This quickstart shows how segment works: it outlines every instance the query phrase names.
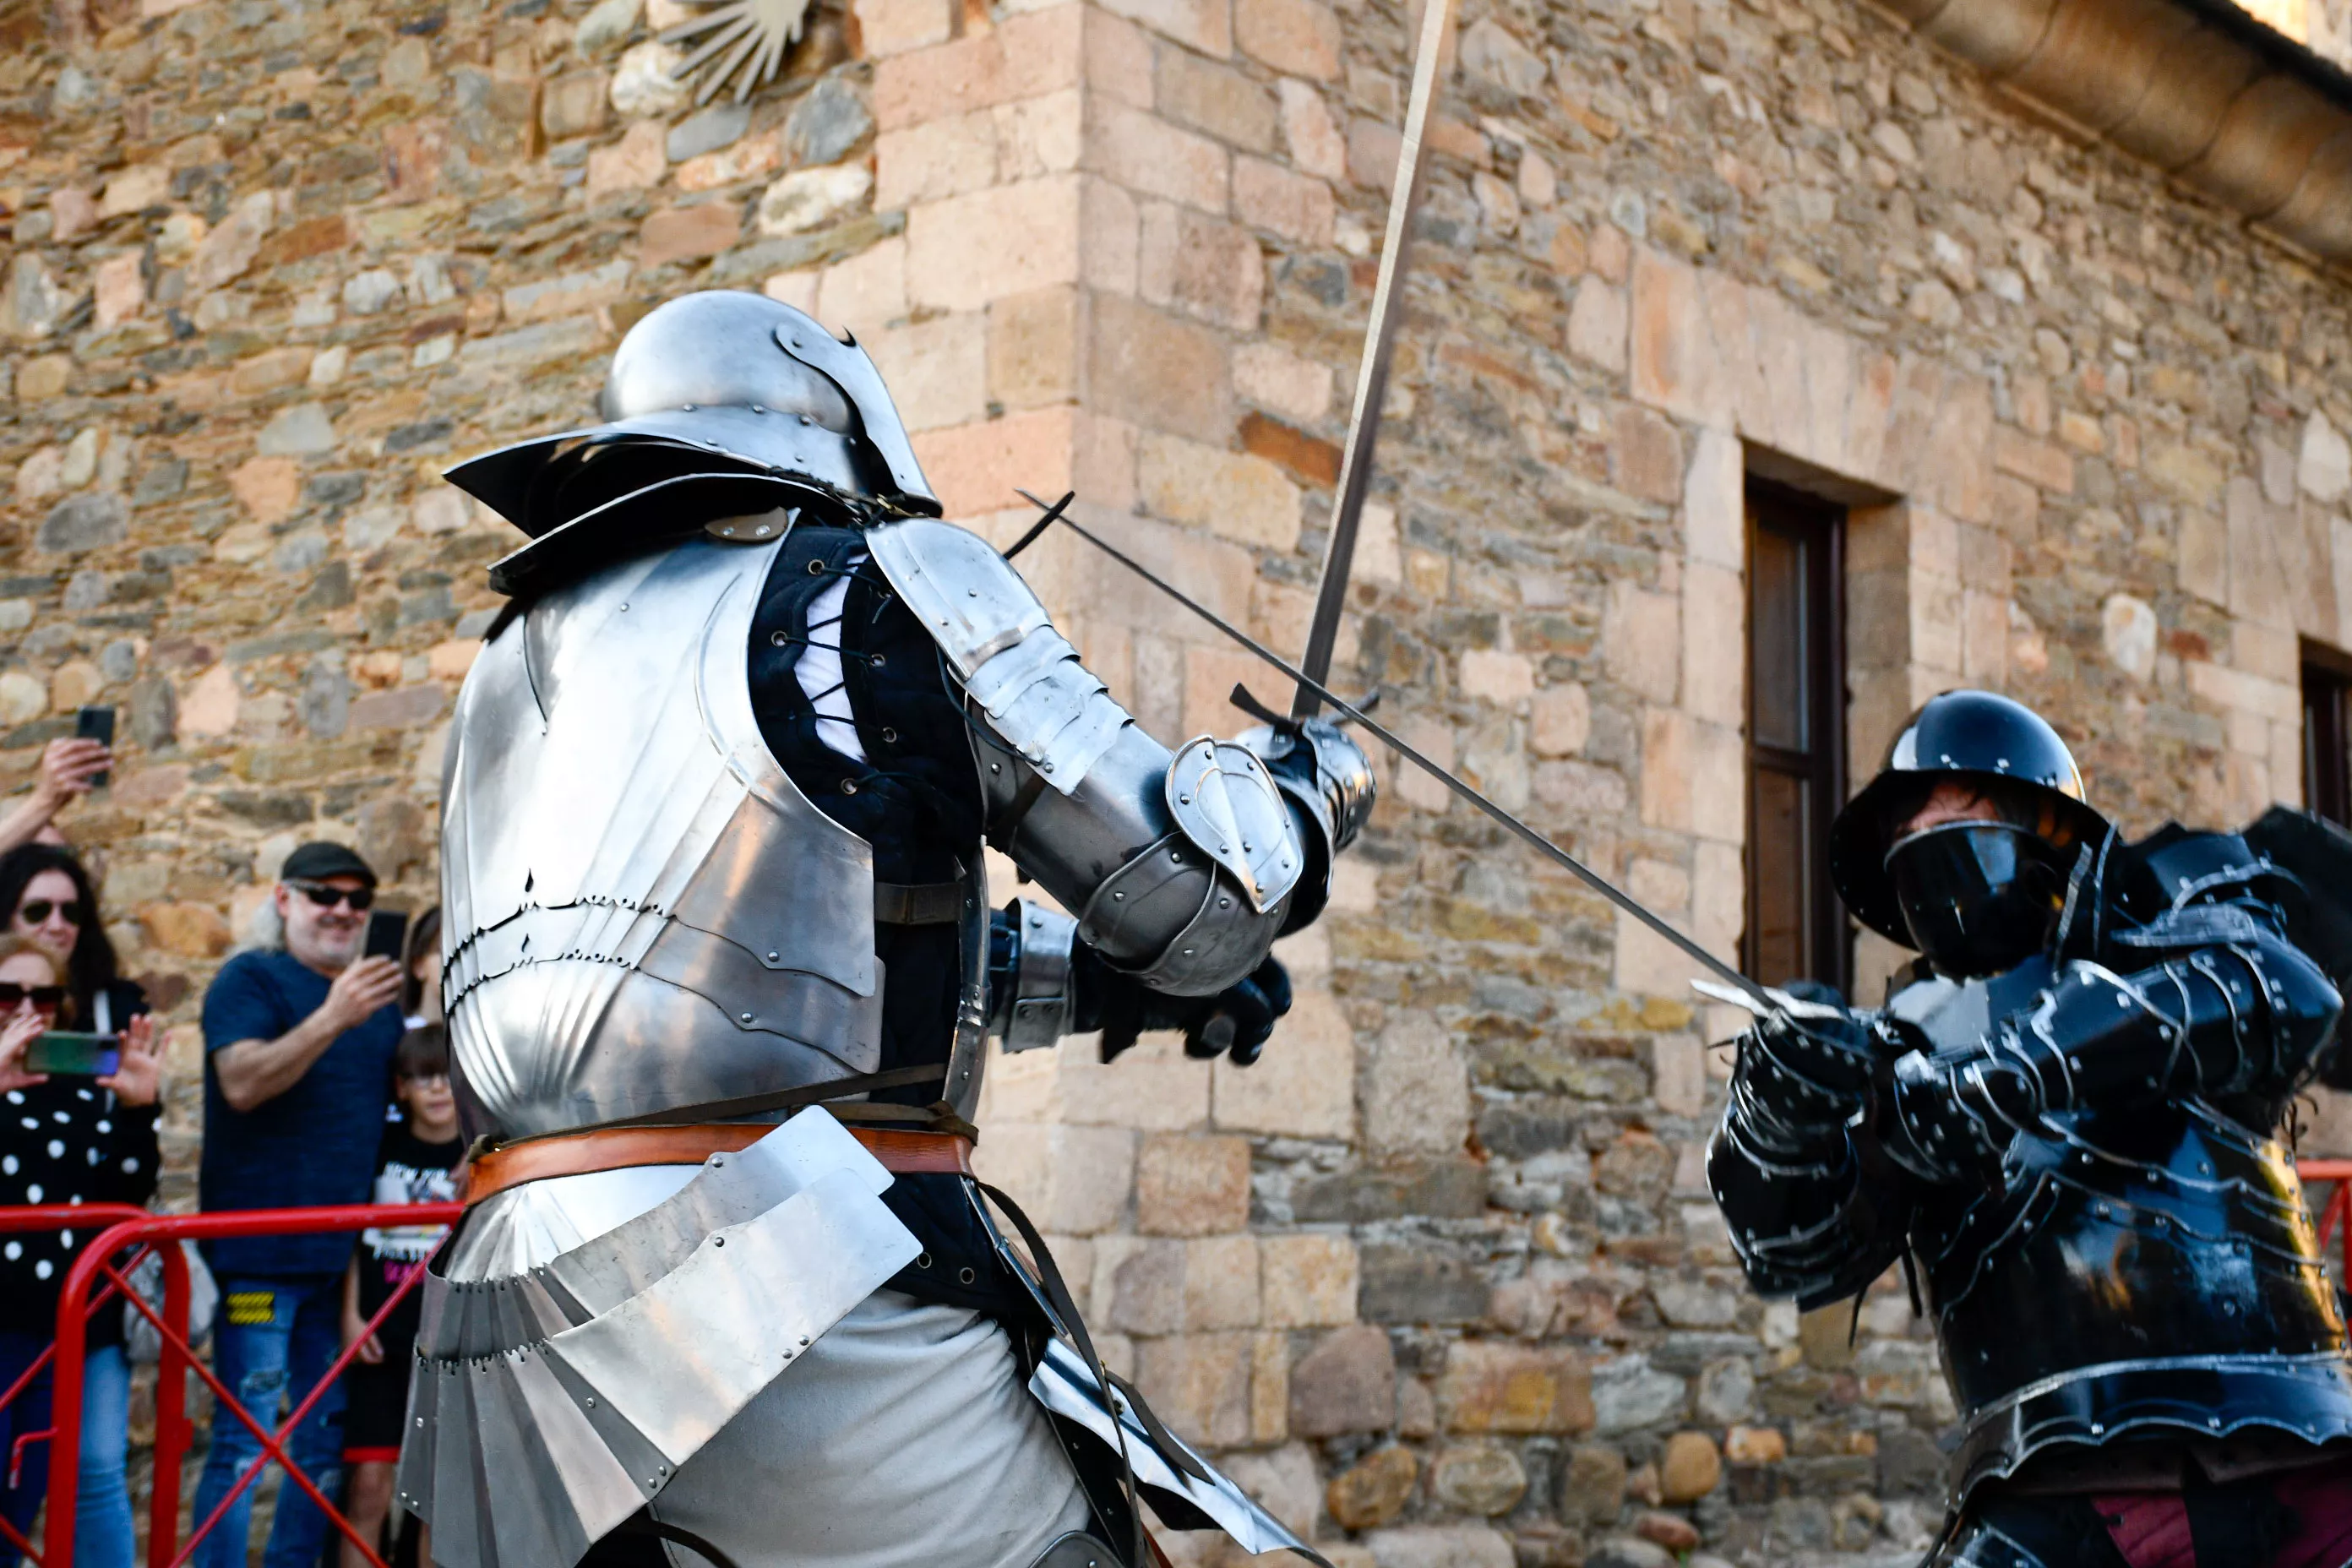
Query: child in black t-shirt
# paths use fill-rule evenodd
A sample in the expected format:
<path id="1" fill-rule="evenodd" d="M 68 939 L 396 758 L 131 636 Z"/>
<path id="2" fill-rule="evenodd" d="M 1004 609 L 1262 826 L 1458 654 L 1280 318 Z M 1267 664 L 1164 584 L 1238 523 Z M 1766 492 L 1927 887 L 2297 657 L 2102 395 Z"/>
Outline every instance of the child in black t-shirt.
<path id="1" fill-rule="evenodd" d="M 362 1342 L 346 1377 L 347 1397 L 343 1420 L 347 1517 L 362 1539 L 375 1540 L 389 1510 L 420 1313 L 421 1293 L 412 1289 L 372 1336 L 366 1326 L 402 1282 L 423 1267 L 446 1230 L 438 1225 L 373 1227 L 362 1232 L 344 1283 L 343 1342 Z M 454 1172 L 463 1154 L 444 1028 L 430 1024 L 406 1031 L 394 1055 L 394 1095 L 405 1116 L 385 1127 L 371 1201 L 378 1205 L 444 1202 L 456 1197 Z M 363 1568 L 365 1560 L 347 1540 L 342 1547 L 344 1568 Z M 431 1561 L 421 1545 L 419 1561 Z"/>

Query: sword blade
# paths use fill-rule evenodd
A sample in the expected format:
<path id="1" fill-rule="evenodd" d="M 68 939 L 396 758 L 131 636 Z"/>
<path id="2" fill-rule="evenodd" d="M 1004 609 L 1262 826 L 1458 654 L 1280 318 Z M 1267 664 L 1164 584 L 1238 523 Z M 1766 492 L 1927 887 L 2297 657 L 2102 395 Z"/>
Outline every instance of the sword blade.
<path id="1" fill-rule="evenodd" d="M 1561 847 L 1445 768 L 1435 763 L 1312 677 L 1167 581 L 1115 545 L 1058 510 L 1068 501 L 1049 504 L 1022 489 L 1023 498 L 1050 512 L 1047 522 L 1059 522 L 1265 662 L 1297 683 L 1298 689 L 1338 711 L 1563 868 L 1754 1004 L 1771 1011 L 1792 1000 L 1765 988 L 1721 960 Z"/>
<path id="2" fill-rule="evenodd" d="M 1318 596 L 1302 664 L 1309 680 L 1318 683 L 1328 679 L 1346 597 L 1363 506 L 1367 498 L 1402 294 L 1401 282 L 1413 216 L 1423 191 L 1427 167 L 1427 126 L 1436 98 L 1437 76 L 1454 0 L 1425 0 L 1403 134 L 1347 439 L 1343 451 Z M 1293 718 L 1313 717 L 1320 700 L 1302 681 L 1295 693 L 1291 709 Z"/>

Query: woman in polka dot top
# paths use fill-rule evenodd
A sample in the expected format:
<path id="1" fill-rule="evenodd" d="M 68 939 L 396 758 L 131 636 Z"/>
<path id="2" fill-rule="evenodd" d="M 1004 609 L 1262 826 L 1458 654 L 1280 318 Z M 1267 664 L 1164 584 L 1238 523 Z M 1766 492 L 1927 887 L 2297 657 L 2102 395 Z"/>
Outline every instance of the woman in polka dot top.
<path id="1" fill-rule="evenodd" d="M 159 1071 L 151 1017 L 144 1014 L 120 1019 L 120 1070 L 106 1077 L 31 1074 L 23 1068 L 26 1048 L 47 1027 L 74 1027 L 74 1002 L 62 968 L 45 946 L 19 936 L 0 937 L 0 1205 L 145 1204 L 154 1192 L 159 1154 L 156 1131 Z M 100 1226 L 14 1234 L 0 1242 L 0 1389 L 11 1384 L 52 1341 L 59 1292 L 67 1268 Z M 47 1444 L 27 1444 L 13 1486 L 0 1486 L 0 1511 L 21 1531 L 29 1531 L 47 1487 Z M 48 1377 L 47 1373 L 0 1412 L 0 1453 L 12 1450 L 17 1437 L 50 1426 Z M 90 1320 L 88 1336 L 94 1378 L 101 1361 L 120 1366 L 123 1331 L 122 1310 L 109 1306 Z M 83 1497 L 77 1533 L 97 1525 L 96 1549 L 110 1533 L 111 1499 Z M 14 1568 L 16 1554 L 0 1546 L 0 1568 Z M 86 1400 L 86 1414 L 109 1400 Z M 90 1516 L 102 1507 L 110 1515 L 105 1521 Z"/>

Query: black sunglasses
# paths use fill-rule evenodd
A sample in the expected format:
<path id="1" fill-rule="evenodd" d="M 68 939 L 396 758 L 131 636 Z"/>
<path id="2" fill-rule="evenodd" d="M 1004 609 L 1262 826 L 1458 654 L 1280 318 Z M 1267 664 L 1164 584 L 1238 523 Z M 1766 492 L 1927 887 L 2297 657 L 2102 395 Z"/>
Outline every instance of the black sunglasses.
<path id="1" fill-rule="evenodd" d="M 34 900 L 24 902 L 19 909 L 20 918 L 28 925 L 38 925 L 46 922 L 54 911 L 68 923 L 78 926 L 82 923 L 83 907 L 79 900 Z"/>
<path id="2" fill-rule="evenodd" d="M 29 998 L 37 1009 L 54 1010 L 62 1005 L 68 994 L 66 987 L 55 984 L 26 986 L 16 983 L 0 982 L 0 1011 L 12 1011 Z"/>
<path id="3" fill-rule="evenodd" d="M 339 903 L 347 903 L 354 912 L 364 912 L 372 907 L 375 897 L 374 889 L 365 888 L 346 889 L 312 882 L 292 882 L 288 884 L 320 909 L 331 909 Z"/>

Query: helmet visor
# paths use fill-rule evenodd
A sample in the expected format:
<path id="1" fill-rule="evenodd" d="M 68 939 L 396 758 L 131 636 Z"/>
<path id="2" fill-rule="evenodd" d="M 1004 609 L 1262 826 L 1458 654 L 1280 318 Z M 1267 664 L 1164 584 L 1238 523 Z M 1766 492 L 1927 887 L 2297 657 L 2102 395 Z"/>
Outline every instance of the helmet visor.
<path id="1" fill-rule="evenodd" d="M 2041 950 L 2063 900 L 2064 879 L 2053 864 L 2048 846 L 2013 823 L 1971 820 L 1940 825 L 1900 839 L 1885 857 L 1885 866 L 1913 943 L 1940 973 L 1961 978 L 2001 973 Z"/>

